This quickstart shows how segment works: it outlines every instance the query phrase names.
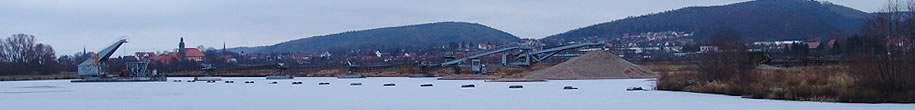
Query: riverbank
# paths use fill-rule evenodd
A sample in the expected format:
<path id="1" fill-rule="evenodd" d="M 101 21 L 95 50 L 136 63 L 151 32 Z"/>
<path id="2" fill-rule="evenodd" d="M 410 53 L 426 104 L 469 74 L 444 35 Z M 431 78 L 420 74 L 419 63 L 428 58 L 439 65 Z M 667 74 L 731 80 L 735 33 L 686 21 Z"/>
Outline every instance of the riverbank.
<path id="1" fill-rule="evenodd" d="M 0 81 L 11 81 L 30 80 L 47 80 L 66 79 L 77 79 L 79 78 L 76 74 L 75 72 L 61 72 L 63 73 L 55 74 L 46 74 L 26 75 L 0 75 Z"/>
<path id="2" fill-rule="evenodd" d="M 757 67 L 750 79 L 719 81 L 704 81 L 698 80 L 694 66 L 684 65 L 670 65 L 672 68 L 654 68 L 657 69 L 669 69 L 667 70 L 655 70 L 663 73 L 658 80 L 656 89 L 660 90 L 681 91 L 722 94 L 738 96 L 749 98 L 812 101 L 837 102 L 866 103 L 915 103 L 915 91 L 883 92 L 879 92 L 875 90 L 866 89 L 855 83 L 855 79 L 848 72 L 848 68 L 843 65 L 808 66 L 788 67 L 777 67 L 765 65 Z"/>

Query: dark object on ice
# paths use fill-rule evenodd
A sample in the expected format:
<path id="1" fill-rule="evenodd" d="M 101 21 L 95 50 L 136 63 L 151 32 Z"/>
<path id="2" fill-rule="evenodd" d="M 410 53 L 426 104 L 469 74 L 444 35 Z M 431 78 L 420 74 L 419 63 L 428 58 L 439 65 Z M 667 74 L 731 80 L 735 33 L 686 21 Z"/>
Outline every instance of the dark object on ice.
<path id="1" fill-rule="evenodd" d="M 277 84 L 277 82 L 275 81 L 270 83 L 268 84 Z"/>
<path id="2" fill-rule="evenodd" d="M 523 86 L 521 85 L 513 85 L 509 86 L 509 88 L 523 88 Z"/>
<path id="3" fill-rule="evenodd" d="M 210 80 L 208 81 L 206 82 L 208 83 L 215 83 L 217 81 Z"/>
<path id="4" fill-rule="evenodd" d="M 191 80 L 186 81 L 189 82 L 195 82 L 197 81 Z"/>
<path id="5" fill-rule="evenodd" d="M 331 83 L 325 82 L 321 82 L 317 85 L 329 85 Z"/>
<path id="6" fill-rule="evenodd" d="M 354 86 L 361 86 L 363 84 L 361 83 L 352 83 L 349 85 Z"/>
<path id="7" fill-rule="evenodd" d="M 640 91 L 645 90 L 643 88 L 639 87 L 630 87 L 632 88 L 628 88 L 627 91 Z"/>
<path id="8" fill-rule="evenodd" d="M 564 87 L 563 88 L 563 89 L 570 90 L 579 89 L 572 86 L 566 86 Z"/>
<path id="9" fill-rule="evenodd" d="M 247 81 L 243 82 L 247 84 L 248 83 L 254 83 L 254 81 Z"/>
<path id="10" fill-rule="evenodd" d="M 472 84 L 466 84 L 468 85 L 463 85 L 460 87 L 465 88 L 472 88 L 476 86 Z"/>
<path id="11" fill-rule="evenodd" d="M 393 83 L 389 83 L 387 84 L 382 85 L 384 86 L 395 86 L 395 84 Z"/>
<path id="12" fill-rule="evenodd" d="M 419 86 L 424 87 L 430 87 L 434 85 L 432 84 L 422 84 Z"/>
<path id="13" fill-rule="evenodd" d="M 224 81 L 224 83 L 234 83 L 234 81 Z"/>
<path id="14" fill-rule="evenodd" d="M 301 82 L 292 82 L 292 84 L 304 84 Z"/>

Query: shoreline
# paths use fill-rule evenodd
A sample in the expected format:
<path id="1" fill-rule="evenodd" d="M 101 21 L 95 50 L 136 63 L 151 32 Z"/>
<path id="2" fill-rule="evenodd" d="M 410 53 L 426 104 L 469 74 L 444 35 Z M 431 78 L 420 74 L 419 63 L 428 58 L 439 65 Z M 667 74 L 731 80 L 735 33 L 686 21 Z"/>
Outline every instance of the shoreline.
<path id="1" fill-rule="evenodd" d="M 836 103 L 857 104 L 915 104 L 915 103 L 907 102 L 866 102 L 846 101 L 831 101 L 811 100 L 797 100 L 793 99 L 775 98 L 760 98 L 750 97 L 739 95 L 728 94 L 722 93 L 707 92 L 695 91 L 675 90 L 664 90 L 654 89 L 654 91 L 676 92 L 688 93 L 701 94 L 717 95 L 728 96 L 739 97 L 743 99 L 748 99 L 769 100 L 783 101 L 800 102 L 808 102 L 829 103 Z"/>
<path id="2" fill-rule="evenodd" d="M 37 75 L 12 75 L 0 76 L 0 81 L 20 81 L 39 80 L 50 80 L 69 79 L 78 79 L 81 77 L 74 75 L 76 74 L 69 74 L 63 73 L 61 74 L 57 74 Z"/>
<path id="3" fill-rule="evenodd" d="M 482 76 L 470 77 L 421 77 L 399 76 L 366 76 L 369 77 L 392 77 L 415 78 L 434 78 L 437 80 L 482 80 L 486 82 L 546 82 L 552 80 L 597 80 L 620 79 L 657 79 L 655 78 L 591 78 L 569 79 L 535 79 L 513 78 L 503 78 L 495 76 L 485 76 L 481 77 Z M 0 76 L 0 81 L 25 81 L 48 80 L 71 80 L 82 79 L 78 76 L 65 76 L 55 77 L 55 75 L 37 75 L 28 77 L 20 76 Z M 265 77 L 268 75 L 221 75 L 217 76 L 197 75 L 170 75 L 166 77 Z M 317 78 L 322 77 L 331 78 L 335 78 L 335 76 L 292 76 L 294 77 Z"/>

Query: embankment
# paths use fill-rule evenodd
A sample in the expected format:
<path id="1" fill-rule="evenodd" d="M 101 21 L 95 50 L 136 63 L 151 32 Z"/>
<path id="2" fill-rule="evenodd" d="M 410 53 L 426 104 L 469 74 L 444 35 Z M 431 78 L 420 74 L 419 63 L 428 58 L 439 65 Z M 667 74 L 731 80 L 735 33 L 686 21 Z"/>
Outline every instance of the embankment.
<path id="1" fill-rule="evenodd" d="M 742 80 L 727 80 L 705 81 L 699 80 L 696 69 L 690 69 L 696 67 L 689 64 L 684 64 L 680 65 L 664 65 L 671 68 L 655 68 L 664 71 L 658 80 L 656 85 L 658 90 L 682 91 L 705 93 L 712 93 L 739 96 L 748 98 L 813 101 L 838 102 L 869 103 L 915 103 L 915 91 L 881 92 L 864 88 L 855 82 L 857 80 L 848 73 L 848 67 L 844 65 L 799 66 L 795 67 L 775 67 L 766 65 L 758 66 L 750 78 L 746 78 Z"/>

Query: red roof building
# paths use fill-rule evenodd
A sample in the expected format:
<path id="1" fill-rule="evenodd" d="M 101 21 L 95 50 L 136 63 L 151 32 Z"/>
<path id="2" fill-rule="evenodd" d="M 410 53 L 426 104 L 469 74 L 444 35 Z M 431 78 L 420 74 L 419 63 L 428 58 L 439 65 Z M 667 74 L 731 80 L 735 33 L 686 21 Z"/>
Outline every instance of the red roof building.
<path id="1" fill-rule="evenodd" d="M 176 52 L 169 52 L 169 53 L 165 55 L 153 56 L 150 57 L 151 60 L 155 60 L 165 64 L 170 64 L 173 58 L 177 59 L 175 60 L 181 60 L 176 58 L 178 58 L 178 56 Z"/>
<path id="2" fill-rule="evenodd" d="M 820 46 L 818 45 L 821 45 L 821 42 L 814 40 L 809 40 L 804 42 L 808 47 L 810 49 L 816 49 Z"/>
<path id="3" fill-rule="evenodd" d="M 183 59 L 179 58 L 178 52 L 170 52 L 164 55 L 154 56 L 150 56 L 150 60 L 154 60 L 167 64 L 171 63 L 172 59 L 175 59 L 180 61 L 187 60 L 198 62 L 199 62 L 203 61 L 206 56 L 206 55 L 202 53 L 203 52 L 198 49 L 194 48 L 186 48 L 184 49 L 185 53 L 185 58 Z"/>
<path id="4" fill-rule="evenodd" d="M 185 53 L 185 59 L 188 60 L 195 61 L 199 62 L 204 60 L 205 54 L 201 53 L 203 52 L 196 48 L 186 48 L 184 49 Z"/>

